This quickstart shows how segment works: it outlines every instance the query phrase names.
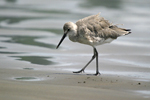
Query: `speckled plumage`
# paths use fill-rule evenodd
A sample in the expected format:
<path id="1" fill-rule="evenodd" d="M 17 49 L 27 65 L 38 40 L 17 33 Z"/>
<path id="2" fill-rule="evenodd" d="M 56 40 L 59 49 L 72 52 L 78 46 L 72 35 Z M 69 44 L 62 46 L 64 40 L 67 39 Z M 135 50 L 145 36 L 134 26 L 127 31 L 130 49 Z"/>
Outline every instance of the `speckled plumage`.
<path id="1" fill-rule="evenodd" d="M 106 20 L 102 17 L 98 16 L 100 15 L 99 14 L 95 15 L 89 16 L 79 20 L 79 21 L 76 22 L 77 28 L 78 26 L 77 31 L 78 41 L 76 42 L 84 43 L 83 40 L 79 39 L 81 37 L 85 39 L 84 41 L 90 41 L 84 44 L 95 45 L 93 46 L 98 45 L 105 43 L 105 39 L 107 41 L 106 43 L 108 42 L 107 39 L 111 40 L 111 39 L 113 40 L 122 35 L 126 35 L 130 33 L 128 29 L 119 28 L 115 25 L 112 25 L 114 24 L 108 22 L 108 20 Z"/>
<path id="2" fill-rule="evenodd" d="M 63 28 L 64 32 L 64 34 L 62 38 L 56 48 L 60 47 L 59 46 L 67 35 L 68 35 L 69 39 L 74 42 L 78 42 L 80 43 L 89 45 L 93 47 L 94 54 L 93 55 L 91 60 L 80 70 L 73 73 L 78 73 L 83 72 L 88 65 L 96 58 L 96 74 L 93 75 L 98 75 L 100 74 L 98 68 L 98 53 L 95 46 L 101 45 L 102 44 L 109 43 L 115 39 L 120 36 L 129 34 L 131 30 L 129 29 L 120 28 L 116 25 L 112 25 L 114 24 L 108 22 L 108 20 L 106 20 L 102 17 L 99 16 L 99 14 L 96 15 L 92 15 L 79 20 L 79 21 L 75 22 L 77 23 L 69 22 L 65 23 Z"/>

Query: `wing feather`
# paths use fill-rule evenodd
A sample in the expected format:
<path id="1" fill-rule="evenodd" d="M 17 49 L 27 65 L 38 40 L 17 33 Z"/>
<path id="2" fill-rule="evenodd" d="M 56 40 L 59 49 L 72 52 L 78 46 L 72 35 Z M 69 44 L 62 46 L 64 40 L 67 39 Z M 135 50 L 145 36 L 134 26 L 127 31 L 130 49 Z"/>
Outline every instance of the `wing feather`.
<path id="1" fill-rule="evenodd" d="M 129 31 L 131 30 L 127 29 L 119 28 L 115 25 L 113 25 L 110 23 L 109 22 L 109 21 L 104 19 L 104 18 L 99 16 L 99 14 L 95 15 L 89 16 L 79 20 L 79 21 L 76 22 L 76 24 L 78 27 L 78 33 L 83 35 L 85 34 L 91 36 L 98 37 L 106 39 L 111 38 L 115 39 L 119 36 L 128 34 L 130 33 Z"/>

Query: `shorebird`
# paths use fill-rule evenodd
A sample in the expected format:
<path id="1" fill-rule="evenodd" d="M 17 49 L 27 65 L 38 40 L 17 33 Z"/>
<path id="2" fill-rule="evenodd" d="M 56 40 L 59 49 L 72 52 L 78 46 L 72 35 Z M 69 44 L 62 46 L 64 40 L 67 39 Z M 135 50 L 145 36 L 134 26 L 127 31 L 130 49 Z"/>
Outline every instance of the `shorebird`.
<path id="1" fill-rule="evenodd" d="M 107 43 L 109 43 L 116 39 L 117 39 L 117 37 L 130 34 L 131 32 L 131 30 L 130 29 L 120 28 L 116 25 L 114 25 L 107 20 L 106 20 L 102 17 L 98 16 L 101 14 L 99 13 L 96 15 L 92 15 L 79 20 L 76 23 L 70 22 L 65 23 L 63 27 L 64 33 L 64 34 L 61 39 L 59 43 L 56 48 L 57 49 L 65 38 L 67 35 L 71 41 L 74 42 L 78 42 L 84 44 L 89 45 L 93 47 L 93 55 L 91 59 L 81 70 L 73 72 L 74 73 L 79 73 L 84 72 L 85 68 L 96 58 L 96 73 L 93 75 L 100 75 L 99 69 L 98 66 L 98 52 L 96 48 L 96 46 L 101 45 Z"/>

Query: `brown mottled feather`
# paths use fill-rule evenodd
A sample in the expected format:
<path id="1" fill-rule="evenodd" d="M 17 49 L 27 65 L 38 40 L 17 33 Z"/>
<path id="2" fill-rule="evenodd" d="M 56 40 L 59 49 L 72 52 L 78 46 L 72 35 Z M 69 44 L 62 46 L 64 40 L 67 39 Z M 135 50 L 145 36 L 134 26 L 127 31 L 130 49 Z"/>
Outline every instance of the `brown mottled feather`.
<path id="1" fill-rule="evenodd" d="M 87 34 L 87 36 L 90 35 L 88 36 L 93 36 L 103 38 L 105 39 L 110 38 L 115 39 L 119 36 L 124 35 L 126 35 L 130 33 L 130 30 L 128 29 L 120 28 L 115 25 L 112 24 L 107 21 L 109 20 L 106 20 L 102 17 L 98 16 L 100 15 L 99 14 L 95 15 L 89 16 L 79 20 L 79 21 L 76 22 L 76 24 L 78 27 L 78 34 L 82 35 L 83 33 L 83 35 Z"/>

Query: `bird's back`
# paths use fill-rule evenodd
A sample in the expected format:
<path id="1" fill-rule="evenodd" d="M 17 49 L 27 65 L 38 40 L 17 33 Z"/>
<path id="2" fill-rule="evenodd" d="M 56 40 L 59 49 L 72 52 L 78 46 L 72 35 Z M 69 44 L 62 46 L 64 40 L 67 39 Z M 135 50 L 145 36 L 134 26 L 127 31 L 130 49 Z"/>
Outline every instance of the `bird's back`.
<path id="1" fill-rule="evenodd" d="M 110 38 L 115 39 L 119 36 L 124 35 L 126 35 L 130 33 L 130 30 L 128 29 L 120 28 L 115 25 L 112 25 L 114 24 L 108 22 L 108 20 L 106 20 L 102 17 L 99 16 L 99 14 L 95 15 L 92 15 L 79 20 L 79 21 L 76 22 L 76 24 L 78 27 L 77 33 L 80 35 L 82 35 L 86 37 L 86 36 L 89 37 L 97 37 L 101 38 L 106 39 Z"/>

